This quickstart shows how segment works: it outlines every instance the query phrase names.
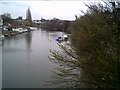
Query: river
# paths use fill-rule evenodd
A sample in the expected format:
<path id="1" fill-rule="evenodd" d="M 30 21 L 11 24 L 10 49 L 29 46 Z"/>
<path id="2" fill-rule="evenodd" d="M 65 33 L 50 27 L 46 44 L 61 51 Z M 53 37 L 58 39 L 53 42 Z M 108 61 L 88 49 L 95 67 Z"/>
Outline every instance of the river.
<path id="1" fill-rule="evenodd" d="M 16 36 L 9 37 L 5 37 L 2 44 L 2 88 L 45 88 L 49 87 L 45 85 L 46 83 L 46 81 L 50 80 L 52 75 L 53 75 L 52 71 L 54 71 L 54 70 L 57 66 L 56 64 L 50 61 L 48 57 L 50 54 L 49 50 L 58 50 L 60 49 L 55 40 L 62 32 L 49 32 L 41 30 L 38 30 L 27 33 L 21 34 L 20 34 Z"/>

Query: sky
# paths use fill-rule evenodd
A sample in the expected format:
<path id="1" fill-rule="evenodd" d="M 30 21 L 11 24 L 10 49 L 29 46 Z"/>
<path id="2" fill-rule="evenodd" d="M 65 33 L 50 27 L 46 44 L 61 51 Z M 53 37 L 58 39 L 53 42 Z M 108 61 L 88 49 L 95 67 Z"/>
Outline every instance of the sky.
<path id="1" fill-rule="evenodd" d="M 64 20 L 75 20 L 75 15 L 80 16 L 78 15 L 82 15 L 81 10 L 86 11 L 87 9 L 87 8 L 84 3 L 89 4 L 92 2 L 96 2 L 96 0 L 74 0 L 76 1 L 68 0 L 64 0 L 66 1 L 60 0 L 1 0 L 0 3 L 0 15 L 6 13 L 10 13 L 12 18 L 16 18 L 20 16 L 22 16 L 24 20 L 26 16 L 26 11 L 28 8 L 29 6 L 31 13 L 33 21 L 34 20 L 40 20 L 42 18 L 47 19 L 51 19 L 56 18 Z M 97 0 L 98 3 L 101 0 Z"/>

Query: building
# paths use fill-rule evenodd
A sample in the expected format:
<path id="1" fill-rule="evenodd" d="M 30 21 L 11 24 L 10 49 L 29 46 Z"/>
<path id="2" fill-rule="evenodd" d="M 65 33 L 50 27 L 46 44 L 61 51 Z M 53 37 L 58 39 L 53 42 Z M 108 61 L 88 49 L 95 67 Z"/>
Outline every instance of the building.
<path id="1" fill-rule="evenodd" d="M 32 22 L 32 18 L 30 9 L 28 7 L 28 10 L 26 12 L 26 19 Z"/>
<path id="2" fill-rule="evenodd" d="M 21 16 L 19 16 L 16 20 L 20 22 L 23 20 Z"/>

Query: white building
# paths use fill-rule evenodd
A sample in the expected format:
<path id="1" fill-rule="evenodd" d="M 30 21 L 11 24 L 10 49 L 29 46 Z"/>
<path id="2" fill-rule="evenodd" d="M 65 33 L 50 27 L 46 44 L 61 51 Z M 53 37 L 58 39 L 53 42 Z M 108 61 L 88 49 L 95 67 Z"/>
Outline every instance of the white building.
<path id="1" fill-rule="evenodd" d="M 33 20 L 33 23 L 39 24 L 42 23 L 41 20 Z"/>

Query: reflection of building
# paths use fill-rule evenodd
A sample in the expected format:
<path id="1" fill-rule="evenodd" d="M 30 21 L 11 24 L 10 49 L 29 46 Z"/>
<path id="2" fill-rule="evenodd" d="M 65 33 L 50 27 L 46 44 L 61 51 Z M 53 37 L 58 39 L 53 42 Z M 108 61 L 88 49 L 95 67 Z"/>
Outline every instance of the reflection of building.
<path id="1" fill-rule="evenodd" d="M 30 21 L 32 21 L 31 13 L 29 7 L 26 13 L 26 19 Z"/>

